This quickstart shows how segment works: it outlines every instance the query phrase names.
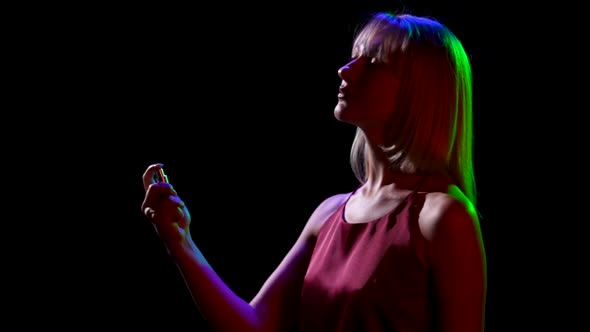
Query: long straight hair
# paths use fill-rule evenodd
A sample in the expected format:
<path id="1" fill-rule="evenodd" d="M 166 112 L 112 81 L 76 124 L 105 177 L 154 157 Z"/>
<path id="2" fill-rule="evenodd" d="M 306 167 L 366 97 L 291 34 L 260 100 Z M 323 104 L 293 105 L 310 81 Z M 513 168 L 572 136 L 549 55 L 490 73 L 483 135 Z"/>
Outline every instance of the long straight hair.
<path id="1" fill-rule="evenodd" d="M 475 207 L 477 200 L 473 161 L 472 77 L 470 61 L 460 40 L 445 26 L 434 19 L 406 14 L 397 15 L 390 13 L 376 13 L 359 31 L 354 40 L 354 50 L 368 50 L 385 62 L 389 62 L 399 75 L 401 82 L 398 100 L 389 123 L 399 130 L 390 130 L 386 145 L 381 147 L 386 153 L 393 169 L 405 172 L 443 173 L 451 177 Z M 366 181 L 367 141 L 361 129 L 357 129 L 350 155 L 352 169 L 357 179 L 362 183 Z"/>

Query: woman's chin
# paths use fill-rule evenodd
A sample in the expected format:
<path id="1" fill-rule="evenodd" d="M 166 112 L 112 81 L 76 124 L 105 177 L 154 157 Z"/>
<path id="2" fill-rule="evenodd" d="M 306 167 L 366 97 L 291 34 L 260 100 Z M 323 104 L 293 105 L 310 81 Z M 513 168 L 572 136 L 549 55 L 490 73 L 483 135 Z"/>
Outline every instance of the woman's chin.
<path id="1" fill-rule="evenodd" d="M 347 105 L 346 101 L 340 100 L 339 101 L 335 107 L 334 111 L 334 115 L 337 120 L 341 121 L 345 121 L 345 117 Z"/>

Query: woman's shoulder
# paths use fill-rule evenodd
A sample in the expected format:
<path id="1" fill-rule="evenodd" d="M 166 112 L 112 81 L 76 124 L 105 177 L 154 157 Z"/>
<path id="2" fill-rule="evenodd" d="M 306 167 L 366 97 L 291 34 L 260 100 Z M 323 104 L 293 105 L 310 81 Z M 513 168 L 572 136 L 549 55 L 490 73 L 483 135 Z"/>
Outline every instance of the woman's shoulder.
<path id="1" fill-rule="evenodd" d="M 438 210 L 442 212 L 446 211 L 449 208 L 458 205 L 457 207 L 463 206 L 466 209 L 472 209 L 473 205 L 469 199 L 464 193 L 457 185 L 453 184 L 447 184 L 432 191 L 426 192 L 425 203 Z"/>
<path id="2" fill-rule="evenodd" d="M 478 215 L 475 207 L 458 186 L 454 185 L 450 185 L 443 191 L 429 192 L 425 194 L 424 204 L 420 213 L 420 225 L 426 238 L 430 238 L 434 237 L 436 233 L 453 229 L 479 227 Z"/>
<path id="3" fill-rule="evenodd" d="M 345 193 L 338 193 L 330 196 L 326 198 L 320 203 L 316 209 L 329 210 L 333 210 L 337 208 L 344 203 L 353 192 L 347 192 Z"/>
<path id="4" fill-rule="evenodd" d="M 345 203 L 347 199 L 353 192 L 347 192 L 345 193 L 338 193 L 330 196 L 321 201 L 315 209 L 309 219 L 306 227 L 310 230 L 313 235 L 317 235 L 320 229 L 328 218 L 332 215 Z"/>

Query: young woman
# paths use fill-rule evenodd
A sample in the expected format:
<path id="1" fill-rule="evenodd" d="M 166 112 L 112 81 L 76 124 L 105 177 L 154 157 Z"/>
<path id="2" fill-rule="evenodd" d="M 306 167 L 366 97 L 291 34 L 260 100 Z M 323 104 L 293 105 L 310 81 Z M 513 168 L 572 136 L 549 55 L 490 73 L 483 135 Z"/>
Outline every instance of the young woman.
<path id="1" fill-rule="evenodd" d="M 152 181 L 162 164 L 149 165 L 143 176 L 146 193 L 142 209 L 154 226 L 180 270 L 199 309 L 214 331 L 388 332 L 480 332 L 484 330 L 486 287 L 486 257 L 479 224 L 475 181 L 472 157 L 472 80 L 470 63 L 461 43 L 449 29 L 433 19 L 404 14 L 376 13 L 355 38 L 351 60 L 338 71 L 342 81 L 334 114 L 337 120 L 356 126 L 357 130 L 351 149 L 351 167 L 360 184 L 354 191 L 326 198 L 314 211 L 291 249 L 254 298 L 249 301 L 238 297 L 216 274 L 191 238 L 189 211 L 170 183 Z"/>

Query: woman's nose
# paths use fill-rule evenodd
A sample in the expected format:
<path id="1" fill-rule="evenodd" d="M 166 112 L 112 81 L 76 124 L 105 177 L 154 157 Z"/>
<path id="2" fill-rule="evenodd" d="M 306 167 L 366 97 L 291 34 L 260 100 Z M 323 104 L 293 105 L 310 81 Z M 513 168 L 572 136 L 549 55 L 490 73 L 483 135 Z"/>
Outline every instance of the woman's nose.
<path id="1" fill-rule="evenodd" d="M 350 70 L 350 66 L 347 64 L 343 66 L 338 70 L 338 75 L 341 79 L 346 80 L 348 77 L 348 73 Z"/>
<path id="2" fill-rule="evenodd" d="M 358 68 L 363 59 L 364 58 L 360 57 L 349 62 L 343 66 L 338 70 L 338 74 L 341 79 L 345 80 L 349 80 L 354 77 L 353 76 L 355 71 L 355 68 Z"/>

